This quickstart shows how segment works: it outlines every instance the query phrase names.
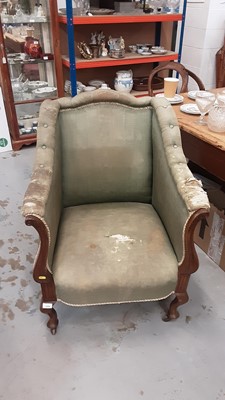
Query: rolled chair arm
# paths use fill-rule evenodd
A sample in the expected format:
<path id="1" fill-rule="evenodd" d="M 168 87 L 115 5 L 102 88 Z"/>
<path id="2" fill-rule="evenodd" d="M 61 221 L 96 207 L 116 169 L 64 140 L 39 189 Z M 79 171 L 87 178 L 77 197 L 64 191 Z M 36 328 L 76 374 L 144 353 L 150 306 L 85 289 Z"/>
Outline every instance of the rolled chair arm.
<path id="1" fill-rule="evenodd" d="M 182 147 L 180 132 L 176 116 L 169 102 L 165 99 L 152 98 L 152 105 L 155 110 L 153 118 L 153 152 L 154 156 L 153 163 L 153 197 L 152 202 L 163 222 L 175 251 L 180 264 L 184 258 L 185 250 L 185 238 L 187 226 L 189 227 L 189 219 L 195 226 L 200 218 L 206 216 L 210 207 L 207 195 L 202 188 L 201 182 L 195 179 L 187 164 Z"/>
<path id="2" fill-rule="evenodd" d="M 37 229 L 37 220 L 39 220 L 41 225 L 45 226 L 46 232 L 44 236 L 39 233 L 41 241 L 48 240 L 48 260 L 46 260 L 49 270 L 51 270 L 51 264 L 55 245 L 62 206 L 62 194 L 61 171 L 60 140 L 59 130 L 57 127 L 57 114 L 60 107 L 56 105 L 53 109 L 50 105 L 51 101 L 47 100 L 42 103 L 40 114 L 40 122 L 38 126 L 38 133 L 36 157 L 34 168 L 30 183 L 25 194 L 23 205 L 22 212 L 26 219 L 26 223 L 32 225 Z M 43 233 L 44 228 L 40 229 Z"/>

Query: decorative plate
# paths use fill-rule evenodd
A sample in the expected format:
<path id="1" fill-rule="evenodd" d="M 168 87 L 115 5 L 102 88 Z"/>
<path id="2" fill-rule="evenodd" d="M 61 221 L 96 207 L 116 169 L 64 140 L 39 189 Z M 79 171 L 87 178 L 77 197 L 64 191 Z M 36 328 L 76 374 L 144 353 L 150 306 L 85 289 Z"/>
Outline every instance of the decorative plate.
<path id="1" fill-rule="evenodd" d="M 188 114 L 200 115 L 200 112 L 196 104 L 192 103 L 187 103 L 182 105 L 181 104 L 180 109 L 181 111 Z"/>
<path id="2" fill-rule="evenodd" d="M 102 8 L 90 8 L 90 13 L 94 15 L 107 15 L 114 14 L 115 12 L 115 10 Z"/>

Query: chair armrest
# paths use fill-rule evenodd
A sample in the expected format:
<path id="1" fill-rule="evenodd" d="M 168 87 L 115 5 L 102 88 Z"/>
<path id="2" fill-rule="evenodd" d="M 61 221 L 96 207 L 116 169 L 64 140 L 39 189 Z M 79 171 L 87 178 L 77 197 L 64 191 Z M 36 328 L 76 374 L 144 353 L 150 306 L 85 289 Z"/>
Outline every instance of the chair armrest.
<path id="1" fill-rule="evenodd" d="M 207 195 L 201 186 L 201 182 L 195 179 L 187 165 L 186 159 L 183 152 L 179 127 L 176 116 L 171 106 L 167 100 L 154 98 L 151 103 L 154 109 L 152 125 L 153 155 L 153 194 L 152 203 L 159 215 L 166 229 L 177 256 L 179 263 L 181 263 L 184 257 L 185 249 L 184 243 L 185 239 L 185 229 L 191 217 L 194 223 L 193 215 L 198 216 L 195 223 L 196 224 L 200 214 L 202 213 L 202 217 L 208 213 L 210 207 Z"/>
<path id="2" fill-rule="evenodd" d="M 40 121 L 38 129 L 36 156 L 32 177 L 24 197 L 22 212 L 26 219 L 26 223 L 35 227 L 38 231 L 41 241 L 48 242 L 46 265 L 50 271 L 51 266 L 62 206 L 61 164 L 60 147 L 60 138 L 56 115 L 57 109 L 57 102 L 55 109 L 49 106 L 49 100 L 42 103 L 40 114 Z M 37 229 L 39 225 L 35 223 L 39 219 L 41 229 Z M 41 235 L 42 228 L 46 231 L 46 235 Z"/>

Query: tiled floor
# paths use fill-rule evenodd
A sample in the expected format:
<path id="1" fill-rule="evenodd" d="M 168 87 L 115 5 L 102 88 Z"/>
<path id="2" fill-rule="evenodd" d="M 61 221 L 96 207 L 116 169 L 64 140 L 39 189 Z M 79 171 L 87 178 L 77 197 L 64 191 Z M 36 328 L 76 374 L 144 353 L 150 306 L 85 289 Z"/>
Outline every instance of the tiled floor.
<path id="1" fill-rule="evenodd" d="M 0 239 L 0 269 L 1 273 L 0 296 L 0 399 L 9 400 L 73 400 L 136 400 L 140 399 L 157 400 L 225 400 L 225 274 L 199 250 L 200 268 L 190 281 L 189 290 L 190 299 L 189 303 L 180 308 L 181 316 L 178 320 L 168 323 L 162 322 L 161 317 L 165 303 L 151 303 L 83 308 L 71 308 L 61 304 L 56 305 L 60 322 L 56 337 L 51 335 L 45 325 L 46 321 L 45 316 L 39 312 L 39 287 L 32 279 L 32 265 L 37 246 L 37 236 L 33 229 L 25 226 L 20 211 L 23 196 L 30 177 L 34 156 L 34 148 L 25 148 L 17 153 L 1 153 L 0 158 L 1 184 L 0 205 L 1 234 Z"/>

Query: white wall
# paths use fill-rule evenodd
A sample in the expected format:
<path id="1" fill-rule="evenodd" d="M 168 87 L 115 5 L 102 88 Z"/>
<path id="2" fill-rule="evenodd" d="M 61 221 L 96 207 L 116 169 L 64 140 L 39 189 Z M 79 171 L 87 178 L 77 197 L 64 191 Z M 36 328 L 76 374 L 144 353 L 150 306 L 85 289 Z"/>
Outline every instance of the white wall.
<path id="1" fill-rule="evenodd" d="M 218 50 L 222 47 L 225 33 L 225 4 L 223 0 L 205 0 L 203 3 L 195 2 L 187 3 L 186 21 L 185 26 L 183 46 L 181 62 L 188 68 L 197 74 L 203 81 L 208 90 L 216 85 L 215 64 L 215 56 Z M 189 88 L 194 89 L 194 86 Z"/>

